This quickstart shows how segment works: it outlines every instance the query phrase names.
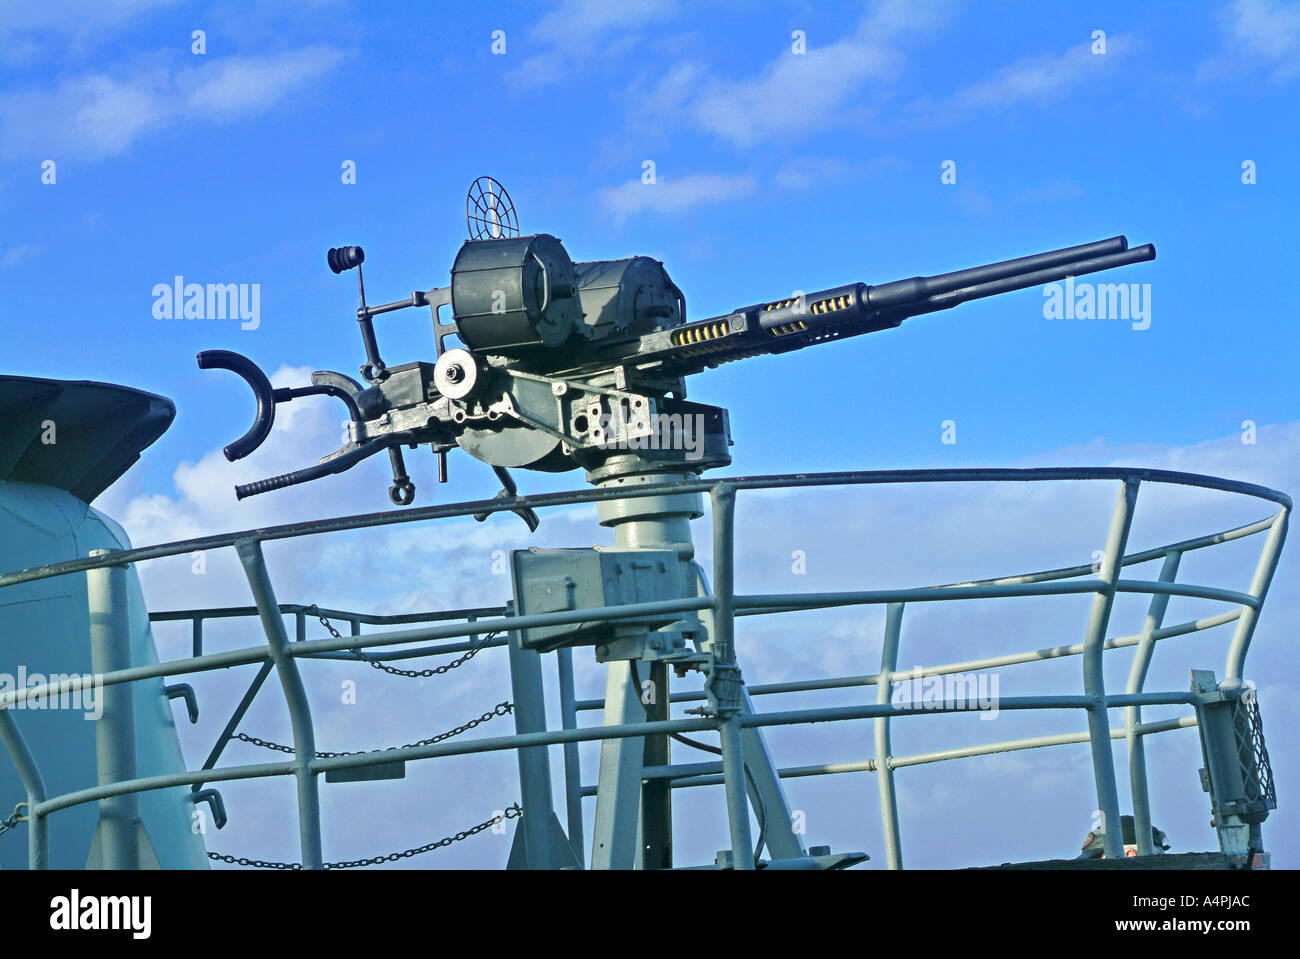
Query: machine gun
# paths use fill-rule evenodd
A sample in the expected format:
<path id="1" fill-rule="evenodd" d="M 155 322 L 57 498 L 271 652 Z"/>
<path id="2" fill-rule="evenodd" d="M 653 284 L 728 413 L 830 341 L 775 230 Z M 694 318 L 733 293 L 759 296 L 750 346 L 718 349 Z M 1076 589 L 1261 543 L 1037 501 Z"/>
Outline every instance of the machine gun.
<path id="1" fill-rule="evenodd" d="M 253 452 L 271 431 L 276 404 L 311 395 L 330 395 L 343 401 L 349 413 L 348 443 L 310 467 L 236 487 L 240 499 L 339 473 L 381 451 L 388 451 L 394 476 L 389 496 L 396 506 L 412 503 L 415 488 L 406 472 L 401 447 L 429 445 L 438 458 L 440 483 L 447 481 L 446 453 L 458 447 L 494 467 L 508 495 L 515 495 L 508 467 L 558 472 L 583 467 L 592 482 L 630 473 L 693 473 L 730 463 L 727 411 L 686 401 L 686 377 L 731 360 L 782 353 L 898 326 L 903 320 L 973 300 L 1154 259 L 1152 244 L 1130 248 L 1124 235 L 948 273 L 870 285 L 861 282 L 748 306 L 702 320 L 688 320 L 684 296 L 659 261 L 646 257 L 574 263 L 559 239 L 547 234 L 520 236 L 512 204 L 500 183 L 483 177 L 472 186 L 468 206 L 470 235 L 453 262 L 450 284 L 377 306 L 367 304 L 361 269 L 366 254 L 359 245 L 330 249 L 326 261 L 335 274 L 356 269 L 361 302 L 356 315 L 366 356 L 360 382 L 338 372 L 314 372 L 310 386 L 274 390 L 261 370 L 244 356 L 220 350 L 199 353 L 199 367 L 230 369 L 248 381 L 258 400 L 253 428 L 224 450 L 231 462 Z M 373 320 L 402 309 L 431 308 L 436 359 L 389 366 L 381 358 Z"/>
<path id="2" fill-rule="evenodd" d="M 392 502 L 405 506 L 415 496 L 400 449 L 428 444 L 439 458 L 439 479 L 446 481 L 446 453 L 458 447 L 494 467 L 514 510 L 535 530 L 538 519 L 516 493 L 508 468 L 556 471 L 584 468 L 588 482 L 614 494 L 596 500 L 597 522 L 615 531 L 613 546 L 511 551 L 512 616 L 631 608 L 630 615 L 586 615 L 512 631 L 511 663 L 540 677 L 537 656 L 563 647 L 593 646 L 597 661 L 608 664 L 604 721 L 608 727 L 648 721 L 641 676 L 649 674 L 660 719 L 669 718 L 670 680 L 696 670 L 705 676 L 703 714 L 717 717 L 735 868 L 749 866 L 750 837 L 744 780 L 753 792 L 771 857 L 806 868 L 838 868 L 866 859 L 866 853 L 825 854 L 803 844 L 761 728 L 740 726 L 739 717 L 751 709 L 735 651 L 733 612 L 710 602 L 681 611 L 648 611 L 654 605 L 710 595 L 706 571 L 695 561 L 691 522 L 704 514 L 703 495 L 684 486 L 702 471 L 731 463 L 727 412 L 685 399 L 688 377 L 727 361 L 785 352 L 897 326 L 905 319 L 971 300 L 1152 259 L 1152 245 L 1130 249 L 1123 236 L 931 277 L 917 277 L 875 285 L 857 283 L 744 307 L 710 319 L 688 320 L 684 296 L 659 261 L 645 257 L 574 263 L 559 240 L 548 234 L 521 236 L 506 192 L 488 178 L 470 188 L 470 238 L 455 257 L 449 284 L 375 307 L 366 303 L 360 246 L 330 249 L 327 262 L 334 274 L 357 269 L 360 301 L 357 317 L 366 357 L 359 382 L 337 372 L 315 372 L 310 386 L 276 389 L 249 359 L 229 352 L 201 352 L 199 366 L 232 370 L 247 379 L 258 399 L 258 417 L 248 433 L 224 450 L 234 461 L 266 440 L 277 404 L 310 395 L 332 395 L 347 405 L 349 442 L 314 466 L 235 488 L 240 499 L 337 473 L 380 451 L 388 451 L 393 469 Z M 668 733 L 609 740 L 602 745 L 592 857 L 596 869 L 671 866 L 670 785 L 641 776 L 645 762 L 669 764 Z M 550 807 L 549 766 L 544 758 L 521 776 L 527 862 L 577 865 Z M 436 357 L 389 367 L 380 356 L 373 321 L 391 311 L 431 308 Z"/>

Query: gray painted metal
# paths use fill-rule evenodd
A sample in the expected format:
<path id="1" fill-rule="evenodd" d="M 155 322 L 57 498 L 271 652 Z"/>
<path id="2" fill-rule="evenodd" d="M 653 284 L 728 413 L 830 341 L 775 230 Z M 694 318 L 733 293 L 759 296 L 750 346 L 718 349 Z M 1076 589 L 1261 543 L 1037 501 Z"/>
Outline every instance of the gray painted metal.
<path id="1" fill-rule="evenodd" d="M 1141 723 L 1141 709 L 1137 705 L 1126 709 L 1127 742 L 1135 835 L 1139 856 L 1155 855 L 1152 829 L 1143 737 L 1137 734 Z M 1141 636 L 1135 653 L 1126 687 L 1126 693 L 1137 693 L 1143 688 L 1155 646 L 1155 634 L 1162 624 L 1169 600 L 1169 594 L 1152 595 Z M 1182 555 L 1180 551 L 1174 550 L 1166 554 L 1159 578 L 1161 582 L 1171 582 L 1175 579 Z"/>
<path id="2" fill-rule="evenodd" d="M 29 869 L 40 870 L 48 868 L 48 818 L 32 812 L 46 799 L 45 785 L 37 764 L 27 744 L 21 735 L 10 711 L 0 708 L 0 745 L 4 746 L 13 762 L 26 790 L 26 813 L 28 828 L 28 847 Z"/>
<path id="3" fill-rule="evenodd" d="M 641 771 L 644 753 L 644 737 L 607 739 L 602 744 L 598 778 L 600 785 L 594 822 L 591 864 L 594 869 L 630 869 L 634 867 L 639 849 Z M 615 729 L 642 729 L 646 727 L 639 689 L 633 681 L 631 661 L 621 660 L 609 664 L 607 675 L 605 722 L 604 732 L 608 734 Z"/>
<path id="4" fill-rule="evenodd" d="M 1107 858 L 1123 858 L 1123 840 L 1119 829 L 1120 811 L 1114 768 L 1102 666 L 1103 643 L 1115 595 L 1120 560 L 1125 551 L 1138 491 L 1138 482 L 1126 479 L 1121 489 L 1115 508 L 1098 577 L 1102 587 L 1095 595 L 1086 633 L 1083 660 L 1083 682 L 1085 695 L 1094 699 L 1087 712 L 1099 810 L 1103 817 L 1105 853 Z"/>
<path id="5" fill-rule="evenodd" d="M 294 722 L 295 760 L 133 778 L 129 776 L 64 795 L 41 798 L 38 765 L 0 710 L 0 738 L 22 775 L 29 794 L 29 836 L 32 865 L 40 866 L 40 834 L 48 817 L 61 809 L 176 785 L 287 775 L 298 777 L 304 865 L 320 866 L 320 839 L 315 777 L 323 772 L 445 756 L 562 745 L 602 740 L 638 743 L 649 735 L 719 731 L 725 753 L 721 764 L 635 768 L 636 789 L 625 783 L 625 820 L 644 778 L 670 777 L 674 786 L 705 784 L 721 768 L 732 835 L 730 855 L 736 868 L 752 867 L 744 771 L 743 730 L 798 723 L 890 718 L 958 711 L 973 703 L 946 704 L 939 709 L 878 703 L 748 714 L 742 707 L 744 686 L 715 682 L 710 692 L 723 706 L 717 717 L 646 722 L 639 703 L 625 697 L 613 725 L 578 728 L 571 681 L 560 685 L 563 728 L 316 760 L 309 713 L 295 658 L 462 638 L 496 629 L 512 630 L 577 622 L 619 622 L 654 613 L 711 612 L 714 653 L 724 665 L 734 662 L 734 616 L 882 603 L 901 613 L 902 603 L 984 597 L 1093 593 L 1095 598 L 1084 643 L 926 668 L 925 674 L 1078 655 L 1084 662 L 1084 695 L 1008 697 L 997 702 L 1000 709 L 1083 709 L 1089 718 L 1089 735 L 1067 734 L 888 758 L 888 768 L 1087 740 L 1092 746 L 1099 803 L 1109 820 L 1118 810 L 1109 741 L 1122 737 L 1137 743 L 1146 735 L 1197 724 L 1194 715 L 1144 725 L 1127 713 L 1124 727 L 1112 730 L 1105 720 L 1108 709 L 1172 703 L 1201 709 L 1201 697 L 1187 692 L 1145 692 L 1132 676 L 1126 693 L 1107 695 L 1099 677 L 1103 651 L 1136 645 L 1135 662 L 1149 658 L 1155 642 L 1238 621 L 1229 652 L 1229 673 L 1239 672 L 1284 539 L 1291 501 L 1285 495 L 1259 487 L 1188 474 L 1122 469 L 1020 471 L 993 470 L 917 471 L 743 478 L 618 489 L 615 497 L 602 490 L 490 501 L 320 521 L 114 553 L 1 575 L 0 587 L 93 569 L 100 575 L 122 564 L 220 546 L 237 547 L 268 639 L 268 646 L 203 655 L 170 663 L 99 671 L 105 689 L 151 677 L 181 675 L 244 663 L 274 664 Z M 497 616 L 361 635 L 355 625 L 350 638 L 289 642 L 266 570 L 259 543 L 272 539 L 526 506 L 537 508 L 593 501 L 616 513 L 624 508 L 611 502 L 649 496 L 669 497 L 707 489 L 714 495 L 715 596 L 516 617 Z M 1122 483 L 1100 576 L 1087 582 L 1061 582 L 1091 572 L 1083 567 L 937 587 L 795 595 L 736 596 L 731 576 L 733 539 L 730 518 L 735 490 L 902 482 L 1043 481 L 1066 479 L 1112 479 Z M 1124 554 L 1140 482 L 1170 482 L 1261 497 L 1281 506 L 1272 518 L 1142 553 Z M 1249 592 L 1175 583 L 1176 553 L 1268 531 Z M 1115 592 L 1144 592 L 1154 597 L 1142 632 L 1133 637 L 1103 638 Z M 1171 627 L 1162 627 L 1160 603 L 1173 595 L 1199 596 L 1231 604 L 1234 610 Z M 882 662 L 881 674 L 755 687 L 754 694 L 867 685 L 888 689 L 889 664 Z M 877 761 L 797 767 L 773 772 L 777 778 L 881 768 Z M 1120 580 L 1120 568 L 1163 556 L 1166 562 L 1160 580 Z M 571 816 L 581 797 L 580 780 L 566 769 L 566 800 Z M 0 694 L 0 707 L 51 691 L 47 686 Z M 238 615 L 227 610 L 168 613 L 193 622 L 197 636 L 206 615 Z M 451 642 L 434 647 L 440 653 L 465 644 Z M 362 613 L 344 617 L 357 624 Z"/>
<path id="6" fill-rule="evenodd" d="M 559 865 L 552 858 L 551 824 L 554 817 L 548 751 L 544 746 L 517 750 L 523 811 L 519 828 L 523 836 L 524 863 L 528 869 L 552 869 Z M 540 655 L 534 650 L 521 648 L 513 636 L 508 648 L 516 733 L 522 734 L 546 731 L 547 727 Z"/>
<path id="7" fill-rule="evenodd" d="M 127 594 L 127 568 L 124 564 L 98 568 L 87 574 L 92 669 L 97 673 L 107 673 L 128 667 L 131 660 Z M 97 777 L 100 786 L 137 777 L 136 740 L 133 697 L 129 686 L 106 686 L 102 693 L 103 713 L 95 725 Z M 101 868 L 115 870 L 141 868 L 137 835 L 140 814 L 138 793 L 123 793 L 105 797 L 99 801 L 99 821 L 94 840 Z M 106 556 L 109 550 L 93 550 L 91 556 Z"/>
<path id="8" fill-rule="evenodd" d="M 297 665 L 289 651 L 289 642 L 267 570 L 260 542 L 246 538 L 235 544 L 259 612 L 290 716 L 295 757 L 291 764 L 297 781 L 300 843 L 303 868 L 320 869 L 322 864 L 318 785 L 312 763 L 316 748 L 309 704 Z"/>
<path id="9" fill-rule="evenodd" d="M 891 752 L 889 716 L 881 716 L 874 721 L 875 757 L 888 869 L 902 869 L 902 858 L 897 799 L 894 786 L 893 762 Z M 880 671 L 877 686 L 877 704 L 887 704 L 890 700 L 893 676 L 896 671 L 904 604 L 894 603 L 887 607 L 885 630 L 882 646 Z"/>
<path id="10" fill-rule="evenodd" d="M 582 804 L 580 760 L 577 743 L 566 743 L 563 747 L 565 776 L 566 818 L 569 840 L 579 865 L 584 863 L 584 830 Z M 558 680 L 561 704 L 561 727 L 566 730 L 577 730 L 577 715 L 574 707 L 575 695 L 572 648 L 562 647 L 556 651 Z"/>

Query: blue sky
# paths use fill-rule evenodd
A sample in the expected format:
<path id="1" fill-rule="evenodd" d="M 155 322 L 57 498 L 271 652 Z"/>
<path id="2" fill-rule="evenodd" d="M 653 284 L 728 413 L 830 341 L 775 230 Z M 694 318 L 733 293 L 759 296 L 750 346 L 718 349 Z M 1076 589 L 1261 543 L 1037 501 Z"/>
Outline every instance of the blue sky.
<path id="1" fill-rule="evenodd" d="M 1300 7 L 1271 0 L 1151 4 L 751 3 L 369 4 L 53 0 L 0 7 L 0 313 L 9 336 L 4 372 L 118 382 L 170 396 L 178 405 L 177 423 L 101 503 L 142 543 L 305 516 L 387 508 L 383 464 L 266 501 L 235 504 L 231 484 L 310 463 L 333 448 L 335 410 L 295 409 L 257 458 L 230 466 L 215 451 L 246 428 L 252 405 L 233 377 L 197 371 L 193 354 L 212 347 L 246 352 L 287 386 L 317 368 L 356 372 L 355 284 L 325 269 L 326 247 L 361 243 L 372 301 L 444 284 L 464 232 L 464 191 L 476 175 L 493 174 L 512 192 L 524 231 L 558 234 L 576 260 L 647 254 L 663 260 L 697 318 L 800 290 L 934 273 L 1123 233 L 1134 243 L 1155 242 L 1159 258 L 1107 278 L 1151 285 L 1151 327 L 1136 331 L 1127 320 L 1045 320 L 1037 288 L 915 319 L 899 329 L 792 355 L 729 365 L 696 379 L 691 398 L 730 408 L 737 473 L 857 468 L 1128 462 L 1180 466 L 1297 489 L 1295 372 L 1300 76 Z M 179 274 L 191 282 L 260 284 L 261 322 L 154 319 L 152 289 Z M 1286 563 L 1257 641 L 1276 681 L 1295 676 L 1295 657 L 1277 652 L 1294 622 L 1294 565 Z M 407 455 L 424 503 L 490 494 L 490 471 L 467 457 L 452 458 L 450 487 L 434 488 L 430 456 Z M 425 608 L 481 589 L 468 574 L 426 589 L 404 579 L 396 595 L 351 595 L 364 608 Z M 432 354 L 425 313 L 380 320 L 384 356 L 391 364 Z M 1000 574 L 976 535 L 938 527 L 939 551 L 970 557 L 957 576 Z M 1050 566 L 1079 561 L 1066 547 L 1067 509 L 1039 542 L 1019 537 Z M 145 582 L 158 608 L 191 604 L 189 584 L 161 572 Z M 343 605 L 343 572 L 297 584 L 333 594 L 280 598 Z M 238 579 L 213 576 L 202 595 L 242 604 Z M 826 561 L 859 584 L 870 566 L 851 550 Z M 526 491 L 576 486 L 572 475 L 519 477 Z M 1064 855 L 1086 831 L 1086 811 L 1068 818 Z M 933 846 L 924 853 L 935 864 L 971 861 Z M 1104 512 L 1077 546 L 1085 553 L 1101 534 Z M 1258 424 L 1258 443 L 1239 442 L 1244 420 Z M 956 423 L 957 443 L 941 443 L 943 421 Z M 205 31 L 206 53 L 192 53 L 192 31 Z M 701 860 L 722 844 L 701 832 Z M 1294 767 L 1293 738 L 1274 761 Z M 356 184 L 341 182 L 344 162 L 355 162 Z M 955 163 L 956 183 L 940 181 L 944 162 Z M 493 54 L 493 31 L 504 31 L 505 54 Z M 1176 526 L 1169 538 L 1210 530 Z"/>

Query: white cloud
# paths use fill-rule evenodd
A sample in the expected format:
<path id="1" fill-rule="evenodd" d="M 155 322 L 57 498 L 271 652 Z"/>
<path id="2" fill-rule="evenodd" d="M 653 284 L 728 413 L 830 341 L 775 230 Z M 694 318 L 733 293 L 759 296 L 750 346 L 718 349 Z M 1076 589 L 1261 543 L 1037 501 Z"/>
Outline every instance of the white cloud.
<path id="1" fill-rule="evenodd" d="M 806 157 L 793 160 L 784 165 L 774 176 L 774 181 L 778 186 L 789 189 L 805 189 L 820 182 L 841 179 L 851 172 L 849 164 L 842 159 L 831 157 Z"/>
<path id="2" fill-rule="evenodd" d="M 177 4 L 178 0 L 117 0 L 107 3 L 97 0 L 46 0 L 40 3 L 9 3 L 0 8 L 0 38 L 7 38 L 20 33 L 47 31 L 62 34 L 87 35 L 116 28 L 153 11 Z"/>
<path id="3" fill-rule="evenodd" d="M 773 176 L 773 182 L 780 188 L 801 190 L 814 186 L 843 181 L 869 178 L 886 171 L 899 171 L 906 165 L 901 157 L 889 155 L 870 158 L 857 158 L 852 162 L 836 157 L 796 157 L 784 164 Z"/>
<path id="4" fill-rule="evenodd" d="M 1263 68 L 1268 70 L 1273 82 L 1284 82 L 1300 76 L 1300 6 L 1268 0 L 1235 0 L 1221 14 L 1226 43 L 1225 52 L 1200 62 L 1196 76 L 1201 81 L 1221 79 Z"/>
<path id="5" fill-rule="evenodd" d="M 1238 0 L 1233 6 L 1232 36 L 1253 51 L 1270 60 L 1277 61 L 1280 69 L 1285 69 L 1290 76 L 1300 69 L 1300 6 L 1262 0 Z"/>
<path id="6" fill-rule="evenodd" d="M 623 0 L 613 3 L 603 0 L 564 0 L 558 7 L 541 18 L 528 33 L 527 43 L 521 44 L 507 36 L 507 55 L 521 49 L 528 51 L 520 66 L 508 72 L 507 79 L 512 83 L 525 88 L 545 85 L 559 80 L 576 67 L 596 61 L 612 61 L 627 53 L 640 42 L 642 30 L 656 22 L 669 19 L 676 15 L 679 5 L 673 0 Z"/>
<path id="7" fill-rule="evenodd" d="M 856 122 L 871 111 L 860 94 L 866 85 L 894 80 L 903 69 L 904 59 L 899 44 L 910 36 L 937 26 L 949 5 L 942 3 L 925 5 L 889 0 L 875 4 L 850 35 L 827 41 L 814 35 L 807 38 L 807 51 L 799 55 L 788 49 L 767 64 L 758 75 L 738 80 L 705 80 L 687 106 L 688 115 L 697 127 L 744 147 L 768 140 L 785 140 L 839 124 Z"/>
<path id="8" fill-rule="evenodd" d="M 757 186 L 753 176 L 736 176 L 713 174 L 697 174 L 678 179 L 659 178 L 656 183 L 646 184 L 638 180 L 600 191 L 599 198 L 602 208 L 618 221 L 647 211 L 663 213 L 680 213 L 701 205 L 725 202 L 751 195 Z"/>
<path id="9" fill-rule="evenodd" d="M 178 86 L 189 89 L 183 95 L 184 111 L 197 116 L 232 117 L 267 109 L 288 95 L 334 69 L 344 57 L 340 51 L 326 46 L 315 46 L 274 55 L 230 57 L 214 61 L 207 70 L 196 71 L 178 78 Z"/>
<path id="10" fill-rule="evenodd" d="M 1003 68 L 991 77 L 963 88 L 946 101 L 921 98 L 906 107 L 910 117 L 943 121 L 960 120 L 979 112 L 1001 110 L 1027 103 L 1041 106 L 1061 100 L 1085 85 L 1115 72 L 1124 63 L 1130 59 L 1139 42 L 1131 35 L 1108 36 L 1105 54 L 1092 53 L 1091 43 L 1084 43 L 1057 54 L 1038 55 L 1024 58 Z"/>
<path id="11" fill-rule="evenodd" d="M 11 268 L 36 251 L 37 247 L 30 244 L 18 244 L 5 248 L 0 254 L 0 268 Z"/>
<path id="12" fill-rule="evenodd" d="M 175 122 L 227 120 L 264 111 L 336 68 L 344 54 L 325 45 L 273 54 L 213 58 L 196 67 L 181 69 L 159 66 L 124 74 L 100 72 L 68 77 L 49 90 L 29 90 L 0 94 L 0 153 L 8 157 L 80 155 L 98 157 L 121 153 L 142 137 Z"/>
<path id="13" fill-rule="evenodd" d="M 0 63 L 28 65 L 50 57 L 53 51 L 58 50 L 58 59 L 64 62 L 111 42 L 136 21 L 160 9 L 176 5 L 179 0 L 119 0 L 112 2 L 97 0 L 50 0 L 40 3 L 10 3 L 0 6 Z"/>

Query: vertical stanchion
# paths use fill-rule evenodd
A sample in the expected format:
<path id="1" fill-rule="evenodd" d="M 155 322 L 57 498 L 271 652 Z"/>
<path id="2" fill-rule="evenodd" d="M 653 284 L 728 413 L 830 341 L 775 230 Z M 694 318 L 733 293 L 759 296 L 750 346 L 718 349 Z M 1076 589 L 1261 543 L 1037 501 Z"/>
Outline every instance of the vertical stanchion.
<path id="1" fill-rule="evenodd" d="M 131 667 L 126 565 L 113 565 L 87 570 L 87 579 L 92 670 L 96 675 Z M 102 714 L 95 724 L 97 783 L 102 786 L 136 778 L 137 771 L 133 694 L 131 684 L 121 683 L 101 688 Z M 139 868 L 137 825 L 139 817 L 139 795 L 133 792 L 99 799 L 99 824 L 97 829 L 101 868 L 111 870 L 134 870 Z M 91 550 L 91 556 L 103 556 L 110 550 Z"/>
<path id="2" fill-rule="evenodd" d="M 546 746 L 516 748 L 523 813 L 519 827 L 522 831 L 527 869 L 554 869 L 550 838 L 553 805 L 548 750 Z M 540 654 L 534 650 L 520 648 L 516 634 L 511 634 L 508 650 L 516 733 L 521 734 L 546 732 L 545 706 Z"/>
<path id="3" fill-rule="evenodd" d="M 712 638 L 713 671 L 708 681 L 715 701 L 720 727 L 723 772 L 734 870 L 751 870 L 755 868 L 751 844 L 748 802 L 739 718 L 743 710 L 743 683 L 736 662 L 734 643 L 734 539 L 735 487 L 721 482 L 712 489 L 714 568 L 714 634 Z"/>
<path id="4" fill-rule="evenodd" d="M 1244 606 L 1231 641 L 1225 667 L 1225 681 L 1240 679 L 1244 665 L 1244 660 L 1258 620 L 1259 610 L 1265 598 L 1278 562 L 1288 523 L 1289 512 L 1285 505 L 1276 515 L 1262 550 L 1249 590 L 1250 595 L 1258 600 L 1259 605 L 1251 607 Z"/>
<path id="5" fill-rule="evenodd" d="M 1136 843 L 1140 857 L 1154 854 L 1147 775 L 1145 762 L 1144 737 L 1137 733 L 1141 718 L 1141 706 L 1128 706 L 1126 710 L 1126 735 Z M 1144 686 L 1155 644 L 1154 633 L 1161 627 L 1170 598 L 1169 594 L 1156 593 L 1152 595 L 1129 675 L 1126 692 L 1132 694 L 1140 692 Z M 1175 580 L 1182 555 L 1181 551 L 1171 550 L 1165 557 L 1159 577 L 1161 583 L 1171 583 Z"/>
<path id="6" fill-rule="evenodd" d="M 570 844 L 581 866 L 585 860 L 581 772 L 579 746 L 576 742 L 564 743 L 563 751 L 565 775 L 566 821 Z M 577 729 L 575 684 L 571 646 L 561 646 L 556 652 L 562 729 Z"/>
<path id="7" fill-rule="evenodd" d="M 642 838 L 641 843 L 642 867 L 646 869 L 671 869 L 673 864 L 671 781 L 666 779 L 645 780 L 642 789 Z M 651 662 L 649 683 L 654 696 L 645 705 L 647 721 L 667 721 L 670 717 L 670 686 L 668 665 L 662 662 Z M 644 766 L 668 766 L 671 761 L 671 738 L 662 734 L 645 738 Z"/>
<path id="8" fill-rule="evenodd" d="M 641 788 L 645 740 L 637 738 L 625 741 L 606 739 L 601 742 L 597 800 L 593 826 L 592 869 L 634 869 L 638 860 Z M 630 660 L 610 662 L 607 668 L 604 725 L 627 725 L 644 722 L 645 716 L 639 690 L 633 681 Z"/>
<path id="9" fill-rule="evenodd" d="M 302 864 L 305 869 L 321 869 L 323 865 L 321 844 L 318 784 L 312 765 L 315 755 L 315 741 L 308 700 L 296 662 L 290 652 L 287 633 L 267 570 L 260 542 L 255 539 L 239 539 L 235 544 L 255 601 L 289 711 L 294 745 L 294 763 L 298 797 L 299 825 Z"/>
<path id="10" fill-rule="evenodd" d="M 29 870 L 43 870 L 48 868 L 48 818 L 39 811 L 39 804 L 46 800 L 45 786 L 38 767 L 9 710 L 0 706 L 0 742 L 9 754 L 27 793 L 27 805 L 26 819 L 28 831 L 28 848 Z"/>
<path id="11" fill-rule="evenodd" d="M 881 806 L 882 823 L 888 869 L 902 869 L 902 860 L 897 801 L 895 792 L 890 739 L 890 717 L 882 716 L 874 719 L 876 770 Z M 877 677 L 877 703 L 884 704 L 890 703 L 893 675 L 897 668 L 897 660 L 904 603 L 890 603 L 887 607 L 884 637 L 882 647 L 880 671 Z"/>
<path id="12" fill-rule="evenodd" d="M 1116 582 L 1131 526 L 1139 482 L 1135 479 L 1126 479 L 1116 502 L 1099 573 L 1099 588 L 1095 594 L 1086 632 L 1082 656 L 1084 694 L 1094 701 L 1086 709 L 1099 810 L 1102 816 L 1104 853 L 1107 859 L 1123 859 L 1122 831 L 1102 665 L 1105 636 L 1114 599 Z"/>

